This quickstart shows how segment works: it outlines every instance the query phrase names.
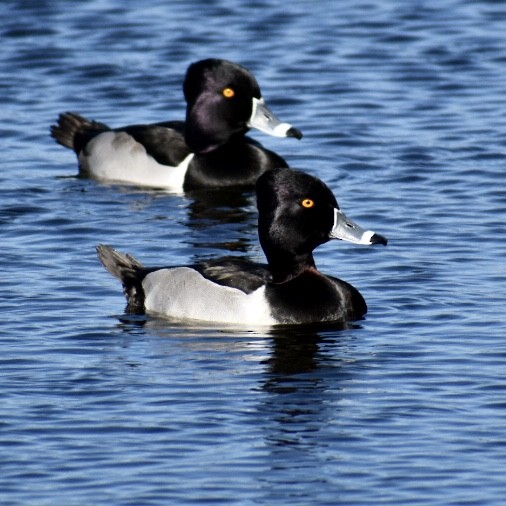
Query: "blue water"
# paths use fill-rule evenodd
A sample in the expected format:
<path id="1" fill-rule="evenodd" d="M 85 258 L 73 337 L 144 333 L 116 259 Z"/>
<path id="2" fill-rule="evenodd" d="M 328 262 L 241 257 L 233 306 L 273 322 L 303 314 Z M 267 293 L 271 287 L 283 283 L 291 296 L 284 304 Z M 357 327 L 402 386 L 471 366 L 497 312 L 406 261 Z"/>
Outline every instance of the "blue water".
<path id="1" fill-rule="evenodd" d="M 504 505 L 506 493 L 506 269 L 505 252 L 506 192 L 506 4 L 492 0 L 409 1 L 383 0 L 256 1 L 4 0 L 0 5 L 0 132 L 2 165 L 0 179 L 0 503 L 7 505 L 165 505 L 169 504 L 292 505 L 362 505 L 381 504 Z M 48 128 L 60 111 L 73 110 L 115 126 L 184 117 L 181 81 L 188 63 L 211 55 L 241 62 L 254 72 L 273 111 L 305 132 L 301 141 L 252 135 L 296 166 L 325 179 L 350 218 L 390 238 L 387 248 L 368 248 L 335 242 L 320 247 L 315 260 L 322 271 L 344 278 L 361 290 L 369 305 L 367 319 L 345 329 L 325 328 L 266 330 L 185 324 L 151 318 L 125 318 L 121 286 L 100 266 L 93 248 L 101 241 L 132 253 L 148 265 L 184 263 L 230 253 L 264 260 L 256 237 L 256 210 L 249 192 L 206 200 L 102 184 L 78 178 L 75 156 L 49 139 Z"/>

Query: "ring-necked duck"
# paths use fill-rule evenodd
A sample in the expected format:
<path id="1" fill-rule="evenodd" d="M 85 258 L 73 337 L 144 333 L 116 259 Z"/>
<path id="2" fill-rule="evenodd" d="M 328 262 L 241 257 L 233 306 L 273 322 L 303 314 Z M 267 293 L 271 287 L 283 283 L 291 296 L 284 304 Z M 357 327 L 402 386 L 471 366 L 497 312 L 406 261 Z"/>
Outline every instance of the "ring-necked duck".
<path id="1" fill-rule="evenodd" d="M 316 247 L 332 239 L 339 239 L 361 244 L 388 244 L 385 238 L 371 231 L 365 231 L 342 213 L 333 194 L 322 181 L 303 172 L 287 169 L 266 171 L 257 181 L 258 227 L 260 242 L 268 261 L 268 266 L 254 263 L 234 256 L 185 267 L 146 268 L 130 255 L 118 252 L 109 246 L 99 245 L 97 249 L 100 260 L 108 271 L 122 281 L 128 303 L 127 311 L 131 313 L 153 313 L 177 318 L 245 324 L 299 324 L 317 322 L 340 322 L 360 319 L 367 311 L 366 303 L 357 289 L 342 280 L 324 275 L 317 270 L 312 253 Z"/>
<path id="2" fill-rule="evenodd" d="M 245 135 L 250 128 L 255 128 L 274 136 L 302 138 L 301 132 L 287 123 L 283 123 L 267 108 L 256 80 L 250 72 L 238 64 L 218 59 L 207 59 L 190 64 L 182 87 L 187 104 L 186 121 L 172 121 L 146 125 L 134 125 L 112 129 L 102 123 L 89 120 L 75 113 L 68 112 L 60 115 L 58 124 L 51 126 L 51 135 L 62 145 L 75 151 L 78 157 L 81 175 L 101 180 L 176 190 L 206 187 L 253 185 L 260 174 L 268 169 L 286 167 L 286 160 Z"/>

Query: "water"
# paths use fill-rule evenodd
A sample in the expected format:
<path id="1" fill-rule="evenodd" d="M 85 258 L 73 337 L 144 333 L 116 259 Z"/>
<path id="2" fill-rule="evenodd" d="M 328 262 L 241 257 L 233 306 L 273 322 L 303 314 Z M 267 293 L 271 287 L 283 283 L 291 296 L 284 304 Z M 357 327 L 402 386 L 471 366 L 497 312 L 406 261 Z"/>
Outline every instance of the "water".
<path id="1" fill-rule="evenodd" d="M 504 223 L 506 219 L 505 160 L 506 5 L 499 1 L 360 1 L 280 2 L 235 0 L 151 2 L 103 0 L 64 2 L 5 0 L 1 5 L 0 101 L 2 156 L 0 179 L 0 312 L 0 503 L 8 505 L 317 504 L 445 504 L 505 504 L 506 386 Z M 197 195 L 178 196 L 99 184 L 76 178 L 76 157 L 50 140 L 47 129 L 60 111 L 73 110 L 114 125 L 183 118 L 181 79 L 189 62 L 211 55 L 238 61 L 253 70 L 273 111 L 305 132 L 301 142 L 252 134 L 295 166 L 322 177 L 333 189 L 348 216 L 390 238 L 388 248 L 366 248 L 335 242 L 321 247 L 315 257 L 321 270 L 341 277 L 358 287 L 370 305 L 367 319 L 342 330 L 330 327 L 270 330 L 184 324 L 150 318 L 124 318 L 120 285 L 100 267 L 93 248 L 101 241 L 131 252 L 147 264 L 179 264 L 230 252 L 263 260 L 256 236 L 256 209 L 249 193 L 205 199 Z"/>

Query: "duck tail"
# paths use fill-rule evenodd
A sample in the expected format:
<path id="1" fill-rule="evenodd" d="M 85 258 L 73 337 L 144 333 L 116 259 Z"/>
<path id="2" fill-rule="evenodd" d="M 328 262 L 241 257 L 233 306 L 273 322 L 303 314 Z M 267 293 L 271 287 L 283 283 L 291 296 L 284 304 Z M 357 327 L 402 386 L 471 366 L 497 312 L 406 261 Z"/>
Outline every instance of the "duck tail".
<path id="1" fill-rule="evenodd" d="M 98 134 L 111 129 L 103 123 L 88 119 L 76 113 L 71 112 L 67 112 L 59 115 L 57 124 L 52 125 L 50 128 L 51 135 L 57 142 L 63 146 L 73 150 L 78 154 L 84 147 L 89 140 Z"/>
<path id="2" fill-rule="evenodd" d="M 142 281 L 148 271 L 142 264 L 131 255 L 122 253 L 107 245 L 100 244 L 96 248 L 99 260 L 107 271 L 122 282 L 125 296 L 127 300 L 127 305 L 126 312 L 130 314 L 143 314 L 145 297 Z"/>

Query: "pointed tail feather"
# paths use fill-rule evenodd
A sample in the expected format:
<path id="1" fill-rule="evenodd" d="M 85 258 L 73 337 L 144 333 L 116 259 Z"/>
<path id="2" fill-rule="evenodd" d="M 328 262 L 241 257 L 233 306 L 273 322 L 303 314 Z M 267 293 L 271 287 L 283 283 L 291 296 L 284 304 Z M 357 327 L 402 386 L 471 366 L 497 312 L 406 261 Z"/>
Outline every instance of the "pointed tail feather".
<path id="1" fill-rule="evenodd" d="M 50 127 L 51 136 L 61 145 L 73 150 L 78 154 L 84 147 L 89 140 L 99 133 L 109 130 L 109 127 L 103 123 L 88 119 L 76 113 L 70 112 L 59 114 L 58 122 Z"/>
<path id="2" fill-rule="evenodd" d="M 140 262 L 130 255 L 119 252 L 110 246 L 101 244 L 96 247 L 98 257 L 105 269 L 122 282 L 125 296 L 127 299 L 127 312 L 133 314 L 144 314 L 144 305 L 145 295 L 142 285 L 142 281 L 148 271 Z"/>

